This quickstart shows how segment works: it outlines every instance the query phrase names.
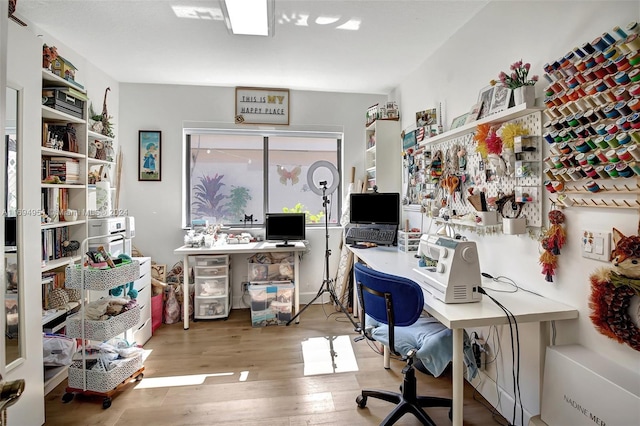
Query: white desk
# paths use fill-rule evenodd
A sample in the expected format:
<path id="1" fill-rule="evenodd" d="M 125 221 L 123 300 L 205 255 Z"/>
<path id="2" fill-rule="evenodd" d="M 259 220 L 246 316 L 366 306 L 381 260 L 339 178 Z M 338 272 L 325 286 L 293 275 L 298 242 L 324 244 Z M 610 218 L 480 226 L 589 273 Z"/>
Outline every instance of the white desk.
<path id="1" fill-rule="evenodd" d="M 245 244 L 232 244 L 217 246 L 209 248 L 195 248 L 187 246 L 183 246 L 174 250 L 174 254 L 180 255 L 184 255 L 183 268 L 183 295 L 184 329 L 189 329 L 189 279 L 187 275 L 189 256 L 193 256 L 215 254 L 227 254 L 229 255 L 246 253 L 273 252 L 301 252 L 307 250 L 303 242 L 295 242 L 289 247 L 276 247 L 276 243 L 258 242 Z M 294 306 L 296 315 L 299 310 L 299 256 L 294 255 Z M 299 324 L 299 316 L 295 321 Z"/>
<path id="2" fill-rule="evenodd" d="M 464 361 L 463 344 L 464 328 L 508 324 L 508 320 L 504 312 L 486 296 L 481 302 L 458 304 L 446 304 L 436 299 L 428 292 L 423 289 L 425 304 L 425 310 L 453 332 L 453 426 L 462 426 L 464 377 L 463 372 Z M 525 291 L 493 294 L 488 290 L 486 291 L 506 307 L 515 316 L 517 323 L 532 322 L 540 322 L 541 344 L 540 355 L 543 363 L 545 347 L 549 342 L 549 321 L 572 319 L 578 318 L 578 310 L 572 307 Z M 356 258 L 378 271 L 408 278 L 420 283 L 419 274 L 413 271 L 418 259 L 411 253 L 400 252 L 396 247 L 380 247 L 365 249 L 350 248 Z M 542 379 L 543 367 L 539 371 Z M 489 281 L 494 288 L 494 283 Z"/>

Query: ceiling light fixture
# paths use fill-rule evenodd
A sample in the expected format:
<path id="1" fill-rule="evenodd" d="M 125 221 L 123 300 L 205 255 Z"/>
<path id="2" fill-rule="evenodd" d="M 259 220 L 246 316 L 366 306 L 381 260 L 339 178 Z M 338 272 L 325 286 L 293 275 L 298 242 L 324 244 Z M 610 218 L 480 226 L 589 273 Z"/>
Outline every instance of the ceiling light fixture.
<path id="1" fill-rule="evenodd" d="M 231 33 L 237 35 L 245 35 L 272 36 L 274 32 L 274 0 L 221 0 L 221 4 L 226 25 Z"/>

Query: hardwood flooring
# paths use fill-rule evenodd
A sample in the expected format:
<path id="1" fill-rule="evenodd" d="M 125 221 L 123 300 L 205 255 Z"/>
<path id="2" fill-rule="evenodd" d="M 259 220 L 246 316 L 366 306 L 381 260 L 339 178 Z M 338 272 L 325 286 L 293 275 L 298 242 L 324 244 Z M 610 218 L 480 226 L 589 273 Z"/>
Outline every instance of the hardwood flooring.
<path id="1" fill-rule="evenodd" d="M 295 426 L 310 425 L 378 425 L 392 408 L 392 404 L 370 398 L 365 409 L 358 409 L 355 400 L 362 388 L 377 388 L 397 391 L 402 379 L 403 361 L 392 360 L 391 369 L 384 370 L 381 357 L 365 340 L 352 342 L 357 335 L 344 314 L 335 312 L 331 305 L 312 305 L 301 315 L 299 324 L 253 328 L 250 324 L 250 310 L 233 310 L 227 320 L 190 322 L 190 330 L 184 331 L 181 323 L 161 326 L 144 347 L 152 351 L 146 361 L 143 381 L 131 383 L 115 395 L 110 408 L 102 409 L 102 398 L 79 394 L 69 403 L 62 403 L 66 380 L 46 396 L 46 425 L 74 426 L 191 425 Z M 464 408 L 464 425 L 497 425 L 507 423 L 500 417 L 495 420 L 485 400 L 466 382 Z M 451 397 L 451 378 L 446 373 L 438 379 L 418 372 L 418 394 Z M 427 411 L 438 425 L 450 425 L 447 408 L 432 408 Z M 314 375 L 303 374 L 312 364 L 325 369 L 326 373 Z M 397 425 L 420 425 L 412 415 L 405 415 Z M 348 360 L 357 360 L 353 371 L 349 371 Z M 304 353 L 303 348 L 318 344 L 310 353 Z M 329 349 L 334 349 L 335 357 L 331 358 Z"/>

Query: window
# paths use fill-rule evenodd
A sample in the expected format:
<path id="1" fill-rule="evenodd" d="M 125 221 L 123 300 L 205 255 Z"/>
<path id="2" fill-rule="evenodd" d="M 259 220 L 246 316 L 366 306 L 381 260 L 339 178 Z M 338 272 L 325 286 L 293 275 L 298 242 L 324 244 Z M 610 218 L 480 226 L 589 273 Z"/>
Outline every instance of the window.
<path id="1" fill-rule="evenodd" d="M 339 157 L 342 138 L 341 133 L 323 132 L 262 131 L 204 129 L 185 129 L 183 227 L 189 227 L 193 220 L 205 219 L 212 223 L 221 223 L 226 225 L 263 224 L 265 212 L 305 212 L 308 225 L 324 224 L 326 219 L 331 224 L 338 223 L 341 209 Z M 323 190 L 326 186 L 327 217 L 325 216 Z"/>

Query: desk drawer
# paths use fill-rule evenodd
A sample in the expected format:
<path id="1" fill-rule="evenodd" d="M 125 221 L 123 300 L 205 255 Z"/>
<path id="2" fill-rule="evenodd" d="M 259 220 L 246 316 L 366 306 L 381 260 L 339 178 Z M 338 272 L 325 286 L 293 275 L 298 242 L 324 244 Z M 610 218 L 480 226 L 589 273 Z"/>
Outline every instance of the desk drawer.
<path id="1" fill-rule="evenodd" d="M 208 267 L 223 266 L 228 264 L 228 255 L 211 255 L 209 256 L 196 256 L 194 260 L 194 267 Z"/>
<path id="2" fill-rule="evenodd" d="M 201 277 L 226 277 L 228 272 L 228 268 L 227 264 L 222 266 L 196 266 L 194 269 L 194 275 L 196 278 Z"/>
<path id="3" fill-rule="evenodd" d="M 141 277 L 147 274 L 150 274 L 151 268 L 151 258 L 149 257 L 133 257 L 134 260 L 138 260 L 140 264 L 140 273 L 139 271 L 140 277 Z"/>
<path id="4" fill-rule="evenodd" d="M 139 345 L 143 345 L 151 338 L 152 334 L 152 322 L 150 318 L 142 324 L 137 327 L 138 328 L 133 329 L 132 338 L 132 343 L 134 342 Z"/>
<path id="5" fill-rule="evenodd" d="M 195 288 L 196 296 L 206 297 L 223 296 L 227 294 L 228 288 L 228 277 L 224 276 L 225 277 L 196 277 L 195 280 L 196 287 Z"/>

